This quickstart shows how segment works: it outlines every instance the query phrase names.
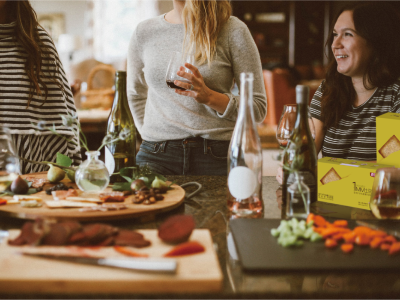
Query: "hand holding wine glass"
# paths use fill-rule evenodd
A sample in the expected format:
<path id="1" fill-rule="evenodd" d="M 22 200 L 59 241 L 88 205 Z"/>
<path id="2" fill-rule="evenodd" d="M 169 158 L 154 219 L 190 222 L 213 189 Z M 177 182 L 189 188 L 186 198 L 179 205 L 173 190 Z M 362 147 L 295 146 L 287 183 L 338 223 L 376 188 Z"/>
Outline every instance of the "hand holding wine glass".
<path id="1" fill-rule="evenodd" d="M 182 67 L 183 67 L 185 72 L 188 73 L 193 74 L 191 70 L 187 68 L 184 67 L 186 62 L 187 63 L 194 64 L 194 57 L 192 54 L 177 52 L 173 52 L 168 67 L 166 75 L 166 82 L 169 88 L 177 89 L 181 90 L 185 90 L 185 89 L 175 84 L 174 81 L 177 80 L 190 84 L 192 83 L 187 79 L 183 77 L 177 75 L 177 72 L 179 72 L 181 68 Z"/>

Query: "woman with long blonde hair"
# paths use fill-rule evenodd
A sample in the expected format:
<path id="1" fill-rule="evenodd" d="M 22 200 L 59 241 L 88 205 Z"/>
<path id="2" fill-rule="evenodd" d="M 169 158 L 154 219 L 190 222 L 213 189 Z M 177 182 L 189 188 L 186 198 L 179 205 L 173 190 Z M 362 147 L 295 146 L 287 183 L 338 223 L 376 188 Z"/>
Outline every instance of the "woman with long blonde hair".
<path id="1" fill-rule="evenodd" d="M 166 14 L 145 21 L 139 24 L 132 36 L 128 54 L 128 97 L 136 126 L 143 139 L 137 158 L 137 165 L 147 165 L 156 172 L 167 175 L 227 175 L 227 154 L 238 111 L 239 97 L 231 93 L 234 81 L 240 86 L 240 72 L 250 72 L 254 73 L 254 114 L 257 122 L 261 122 L 266 114 L 266 98 L 259 53 L 252 37 L 246 25 L 235 17 L 231 16 L 231 6 L 228 0 L 189 0 L 183 1 L 173 0 L 174 9 Z M 165 76 L 170 58 L 176 50 L 194 54 L 195 64 L 186 63 L 176 74 L 186 80 L 175 80 L 174 84 L 180 88 L 170 89 L 166 83 Z M 185 68 L 191 70 L 185 73 Z"/>

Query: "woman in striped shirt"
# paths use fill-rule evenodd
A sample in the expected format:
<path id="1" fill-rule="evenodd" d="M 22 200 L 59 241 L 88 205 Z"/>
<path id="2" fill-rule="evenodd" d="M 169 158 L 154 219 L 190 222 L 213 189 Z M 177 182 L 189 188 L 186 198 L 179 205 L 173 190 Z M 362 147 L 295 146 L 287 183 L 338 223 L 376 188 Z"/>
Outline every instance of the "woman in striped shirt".
<path id="1" fill-rule="evenodd" d="M 330 60 L 325 80 L 320 85 L 311 102 L 311 112 L 316 132 L 315 142 L 318 154 L 322 150 L 322 156 L 342 158 L 354 160 L 376 161 L 376 117 L 388 112 L 400 113 L 400 39 L 396 38 L 400 30 L 400 20 L 394 9 L 390 5 L 377 2 L 346 7 L 340 11 L 336 19 L 326 45 L 331 45 Z M 276 178 L 282 184 L 282 168 L 279 168 Z"/>
<path id="2" fill-rule="evenodd" d="M 326 77 L 311 101 L 311 111 L 316 130 L 316 145 L 318 153 L 322 148 L 322 156 L 343 158 L 355 160 L 376 161 L 376 125 L 375 118 L 387 112 L 395 112 L 400 113 L 400 83 L 398 79 L 400 75 L 400 41 L 397 37 L 400 31 L 400 19 L 391 6 L 377 2 L 344 8 L 339 14 L 327 43 L 331 45 L 330 61 Z"/>
<path id="3" fill-rule="evenodd" d="M 80 148 L 76 128 L 62 121 L 61 116 L 76 115 L 76 110 L 70 88 L 53 42 L 47 33 L 38 23 L 36 15 L 29 2 L 30 1 L 0 1 L 0 125 L 9 128 L 18 153 L 21 158 L 21 174 L 43 171 L 47 166 L 30 163 L 26 160 L 39 161 L 55 161 L 57 152 L 67 155 L 78 165 L 81 161 Z M 68 138 L 69 142 L 53 133 L 45 127 L 52 127 L 53 123 L 59 133 Z"/>

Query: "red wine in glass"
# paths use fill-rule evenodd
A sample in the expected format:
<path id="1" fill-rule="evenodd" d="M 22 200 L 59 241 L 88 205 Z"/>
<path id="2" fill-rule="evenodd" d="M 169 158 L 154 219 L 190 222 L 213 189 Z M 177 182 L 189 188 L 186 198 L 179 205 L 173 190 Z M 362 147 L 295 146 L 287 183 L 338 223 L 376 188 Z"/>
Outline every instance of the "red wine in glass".
<path id="1" fill-rule="evenodd" d="M 187 63 L 194 65 L 194 57 L 192 54 L 186 53 L 177 52 L 173 52 L 168 67 L 166 77 L 166 82 L 168 87 L 173 89 L 186 90 L 186 89 L 176 85 L 173 81 L 177 80 L 191 84 L 190 83 L 186 78 L 178 76 L 177 73 L 180 69 L 181 67 L 185 68 L 185 72 L 188 73 L 192 73 L 191 70 L 185 67 L 184 66 L 186 62 Z"/>
<path id="2" fill-rule="evenodd" d="M 173 80 L 166 80 L 167 86 L 170 88 L 174 89 L 185 90 L 185 89 L 181 87 L 176 85 Z"/>

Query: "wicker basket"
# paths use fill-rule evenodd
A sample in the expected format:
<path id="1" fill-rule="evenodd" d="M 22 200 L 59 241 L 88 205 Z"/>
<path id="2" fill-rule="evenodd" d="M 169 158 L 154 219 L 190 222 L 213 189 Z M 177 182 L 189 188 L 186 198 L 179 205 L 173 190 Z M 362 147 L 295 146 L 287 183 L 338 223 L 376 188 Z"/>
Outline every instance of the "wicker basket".
<path id="1" fill-rule="evenodd" d="M 86 97 L 86 101 L 81 101 L 81 108 L 102 108 L 107 109 L 111 108 L 113 102 L 115 91 L 111 88 L 107 88 L 93 89 L 93 80 L 96 73 L 101 70 L 103 71 L 110 72 L 115 77 L 115 70 L 111 65 L 100 64 L 92 69 L 88 77 L 87 84 L 87 90 L 81 94 Z"/>

